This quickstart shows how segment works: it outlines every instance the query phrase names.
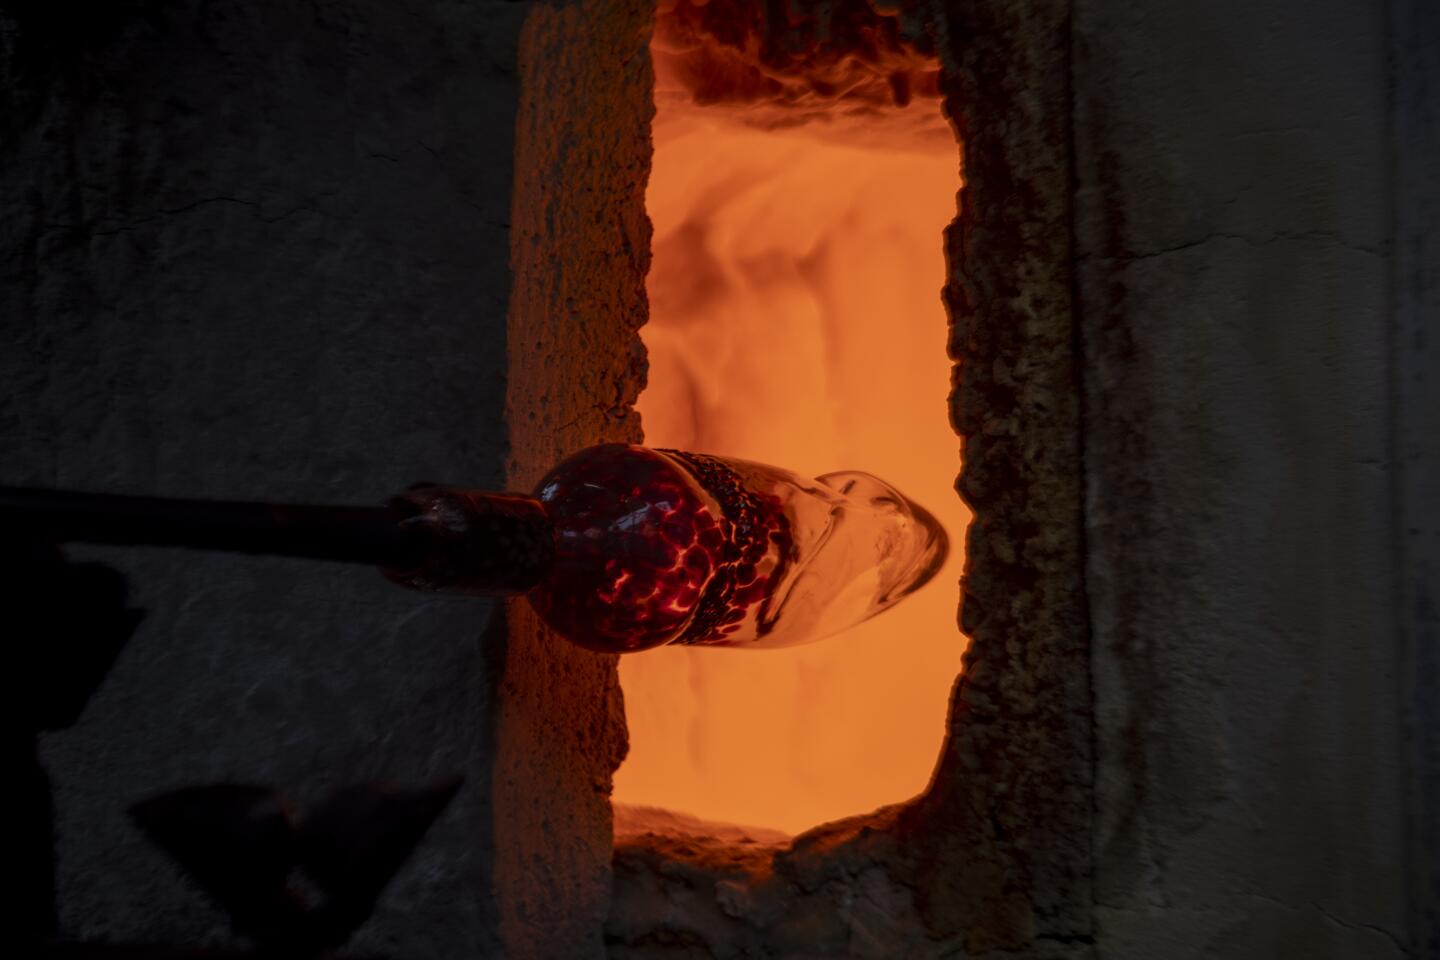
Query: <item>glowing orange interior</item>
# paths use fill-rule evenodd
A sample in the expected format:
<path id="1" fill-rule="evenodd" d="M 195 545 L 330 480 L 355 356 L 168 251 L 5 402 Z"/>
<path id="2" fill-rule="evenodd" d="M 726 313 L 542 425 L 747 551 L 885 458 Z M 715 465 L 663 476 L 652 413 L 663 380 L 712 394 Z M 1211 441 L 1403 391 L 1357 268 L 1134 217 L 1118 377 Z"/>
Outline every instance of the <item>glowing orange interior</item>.
<path id="1" fill-rule="evenodd" d="M 940 748 L 950 690 L 965 646 L 955 620 L 967 512 L 953 489 L 960 449 L 947 417 L 946 317 L 938 295 L 945 273 L 941 232 L 953 217 L 959 181 L 958 151 L 935 98 L 916 99 L 887 113 L 838 110 L 797 125 L 758 119 L 752 107 L 700 105 L 672 80 L 666 58 L 658 54 L 654 162 L 646 200 L 654 231 L 649 324 L 642 332 L 650 357 L 649 385 L 639 401 L 647 443 L 769 462 L 812 475 L 846 468 L 874 472 L 934 512 L 950 533 L 953 555 L 936 580 L 886 614 L 813 646 L 761 652 L 667 647 L 621 660 L 631 749 L 616 779 L 616 802 L 669 808 L 709 819 L 795 831 L 914 795 L 924 788 Z"/>

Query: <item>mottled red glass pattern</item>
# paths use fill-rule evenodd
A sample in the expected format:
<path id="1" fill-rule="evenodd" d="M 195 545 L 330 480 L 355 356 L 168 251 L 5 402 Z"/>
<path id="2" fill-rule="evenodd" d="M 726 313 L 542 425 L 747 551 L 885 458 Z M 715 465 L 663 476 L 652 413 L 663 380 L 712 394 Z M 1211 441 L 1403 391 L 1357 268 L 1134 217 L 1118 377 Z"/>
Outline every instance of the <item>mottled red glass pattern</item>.
<path id="1" fill-rule="evenodd" d="M 692 621 L 725 547 L 719 504 L 668 455 L 642 447 L 613 444 L 588 448 L 559 465 L 542 480 L 537 494 L 554 524 L 556 557 L 550 577 L 528 595 L 533 607 L 552 628 L 583 647 L 608 652 L 633 652 L 672 642 L 683 634 Z"/>
<path id="2" fill-rule="evenodd" d="M 554 565 L 546 579 L 528 594 L 534 607 L 551 628 L 584 647 L 607 652 L 632 652 L 670 643 L 763 648 L 810 642 L 856 624 L 891 606 L 929 580 L 944 560 L 947 541 L 943 530 L 929 513 L 868 473 L 842 472 L 811 479 L 769 465 L 680 451 L 611 444 L 585 449 L 556 467 L 540 484 L 537 496 L 553 529 Z"/>
<path id="3" fill-rule="evenodd" d="M 792 537 L 782 498 L 772 493 L 748 488 L 734 470 L 719 458 L 667 449 L 667 453 L 686 464 L 697 479 L 721 506 L 719 538 L 710 537 L 705 543 L 715 566 L 714 576 L 704 592 L 699 609 L 689 627 L 675 642 L 685 644 L 720 643 L 738 632 L 749 611 L 755 607 L 759 622 L 767 622 L 774 597 L 774 588 L 783 578 L 791 556 Z"/>

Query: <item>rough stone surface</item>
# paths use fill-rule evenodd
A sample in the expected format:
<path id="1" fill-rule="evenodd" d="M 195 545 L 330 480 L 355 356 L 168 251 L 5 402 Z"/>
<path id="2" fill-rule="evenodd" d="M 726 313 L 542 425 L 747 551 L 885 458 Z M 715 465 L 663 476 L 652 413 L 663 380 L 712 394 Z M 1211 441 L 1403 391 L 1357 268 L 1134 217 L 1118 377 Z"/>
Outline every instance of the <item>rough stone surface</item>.
<path id="1" fill-rule="evenodd" d="M 951 414 L 962 441 L 963 470 L 957 488 L 976 515 L 969 529 L 960 621 L 971 642 L 952 706 L 949 736 L 929 792 L 900 824 L 919 868 L 913 881 L 932 932 L 962 937 L 967 951 L 1064 949 L 1082 953 L 1090 935 L 1090 755 L 1088 641 L 1082 563 L 1080 413 L 1071 300 L 1068 3 L 1003 4 L 947 3 L 945 100 L 964 154 L 960 215 L 946 238 L 952 276 L 943 293 L 952 322 L 949 350 L 958 367 Z"/>
<path id="2" fill-rule="evenodd" d="M 504 353 L 518 36 L 526 6 L 506 4 L 119 3 L 6 5 L 0 20 L 0 445 L 0 482 L 155 494 L 374 503 L 418 479 L 499 487 L 506 479 Z M 404 593 L 368 569 L 160 551 L 108 551 L 149 616 L 78 726 L 42 744 L 58 803 L 61 920 L 67 936 L 145 940 L 224 939 L 225 922 L 125 820 L 124 806 L 159 789 L 226 779 L 280 783 L 304 803 L 339 784 L 379 777 L 409 784 L 457 771 L 469 781 L 392 888 L 356 946 L 400 957 L 472 958 L 500 951 L 499 915 L 490 895 L 496 837 L 508 833 L 490 788 L 500 645 L 483 639 L 491 605 Z"/>
<path id="3" fill-rule="evenodd" d="M 1078 256 L 1085 377 L 1088 580 L 1093 613 L 1096 744 L 1096 936 L 1105 957 L 1423 957 L 1410 922 L 1412 820 L 1406 799 L 1415 741 L 1401 738 L 1408 689 L 1397 612 L 1395 395 L 1394 279 L 1393 150 L 1407 156 L 1415 140 L 1393 138 L 1385 7 L 1332 3 L 1159 2 L 1141 6 L 1074 0 Z"/>
<path id="4" fill-rule="evenodd" d="M 932 942 L 910 892 L 891 878 L 888 865 L 900 858 L 894 841 L 897 807 L 824 827 L 791 841 L 764 836 L 736 836 L 736 828 L 707 829 L 705 824 L 663 825 L 663 832 L 639 833 L 617 839 L 615 867 L 616 900 L 607 929 L 611 957 L 620 960 L 672 960 L 676 958 L 874 958 L 939 956 L 940 945 Z"/>
<path id="5" fill-rule="evenodd" d="M 603 441 L 640 441 L 639 420 L 631 408 L 643 384 L 646 363 L 637 331 L 648 316 L 643 284 L 649 261 L 649 222 L 644 210 L 644 187 L 648 177 L 652 74 L 647 48 L 652 8 L 648 2 L 595 0 L 558 6 L 538 5 L 527 22 L 521 48 L 523 92 L 517 134 L 512 262 L 516 286 L 510 310 L 508 412 L 513 442 L 506 476 L 514 489 L 530 489 L 549 468 L 577 449 Z M 509 605 L 510 634 L 496 729 L 496 890 L 507 957 L 565 959 L 603 956 L 602 929 L 609 902 L 612 845 L 609 800 L 611 777 L 627 745 L 615 657 L 583 651 L 546 630 L 522 600 Z"/>

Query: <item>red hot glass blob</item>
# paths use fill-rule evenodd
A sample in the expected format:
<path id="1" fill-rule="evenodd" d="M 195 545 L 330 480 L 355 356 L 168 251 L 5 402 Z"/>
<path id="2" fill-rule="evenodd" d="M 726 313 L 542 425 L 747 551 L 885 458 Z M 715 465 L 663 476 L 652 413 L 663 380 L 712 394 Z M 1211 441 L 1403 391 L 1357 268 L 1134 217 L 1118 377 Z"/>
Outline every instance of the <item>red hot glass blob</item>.
<path id="1" fill-rule="evenodd" d="M 721 510 L 712 497 L 676 462 L 661 452 L 637 446 L 611 444 L 588 448 L 558 465 L 541 481 L 537 494 L 554 526 L 555 564 L 548 579 L 529 593 L 529 601 L 543 620 L 558 632 L 582 646 L 602 652 L 631 652 L 659 646 L 680 638 L 692 622 L 717 565 L 723 542 L 720 532 Z"/>

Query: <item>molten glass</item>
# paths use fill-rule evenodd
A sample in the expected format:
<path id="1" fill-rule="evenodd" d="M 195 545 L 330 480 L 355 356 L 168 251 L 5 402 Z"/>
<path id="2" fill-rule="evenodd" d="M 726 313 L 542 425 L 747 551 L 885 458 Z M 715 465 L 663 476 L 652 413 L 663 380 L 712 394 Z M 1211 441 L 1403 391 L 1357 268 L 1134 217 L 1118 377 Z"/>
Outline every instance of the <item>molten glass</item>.
<path id="1" fill-rule="evenodd" d="M 946 534 L 931 514 L 877 478 L 861 472 L 833 473 L 811 480 L 779 468 L 747 461 L 610 443 L 586 449 L 562 463 L 542 480 L 537 494 L 555 528 L 555 562 L 549 576 L 528 595 L 533 607 L 552 628 L 583 647 L 606 652 L 629 652 L 670 644 L 774 648 L 817 640 L 874 616 L 925 584 L 943 564 L 948 546 Z"/>
<path id="2" fill-rule="evenodd" d="M 413 486 L 382 509 L 167 499 L 0 487 L 0 520 L 13 534 L 39 540 L 163 545 L 379 564 L 388 579 L 413 589 L 480 595 L 527 593 L 538 614 L 566 639 L 599 652 L 629 652 L 669 644 L 779 647 L 815 640 L 868 619 L 927 583 L 946 560 L 947 536 L 932 515 L 877 478 L 861 473 L 834 473 L 811 481 L 779 468 L 742 460 L 611 443 L 585 449 L 557 466 L 542 480 L 536 497 L 423 484 Z"/>

